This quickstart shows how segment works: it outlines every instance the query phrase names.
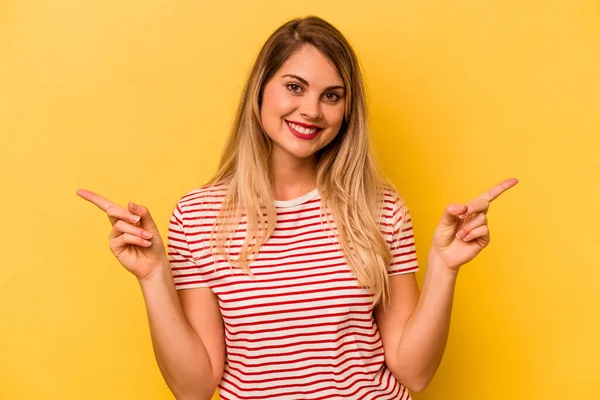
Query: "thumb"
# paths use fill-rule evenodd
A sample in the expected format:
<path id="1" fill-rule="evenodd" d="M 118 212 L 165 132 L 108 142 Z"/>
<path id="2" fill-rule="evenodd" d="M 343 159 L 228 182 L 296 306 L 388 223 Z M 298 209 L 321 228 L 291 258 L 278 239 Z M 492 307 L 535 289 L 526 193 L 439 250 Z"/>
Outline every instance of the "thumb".
<path id="1" fill-rule="evenodd" d="M 136 215 L 138 215 L 141 217 L 139 222 L 140 226 L 146 230 L 150 231 L 152 233 L 156 233 L 158 230 L 154 221 L 148 209 L 141 205 L 136 204 L 129 200 L 128 206 L 129 210 Z"/>
<path id="2" fill-rule="evenodd" d="M 451 204 L 446 208 L 441 220 L 440 223 L 441 226 L 448 227 L 454 226 L 459 217 L 457 217 L 467 211 L 468 207 L 463 204 Z"/>

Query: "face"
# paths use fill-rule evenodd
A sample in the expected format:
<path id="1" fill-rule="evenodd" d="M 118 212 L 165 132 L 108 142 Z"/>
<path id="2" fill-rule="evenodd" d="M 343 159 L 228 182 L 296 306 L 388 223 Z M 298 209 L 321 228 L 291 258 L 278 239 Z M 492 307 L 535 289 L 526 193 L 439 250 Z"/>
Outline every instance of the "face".
<path id="1" fill-rule="evenodd" d="M 273 145 L 273 160 L 310 158 L 333 140 L 340 130 L 343 120 L 346 100 L 343 82 L 336 69 L 328 59 L 312 46 L 304 46 L 286 61 L 265 86 L 261 109 L 262 124 Z"/>

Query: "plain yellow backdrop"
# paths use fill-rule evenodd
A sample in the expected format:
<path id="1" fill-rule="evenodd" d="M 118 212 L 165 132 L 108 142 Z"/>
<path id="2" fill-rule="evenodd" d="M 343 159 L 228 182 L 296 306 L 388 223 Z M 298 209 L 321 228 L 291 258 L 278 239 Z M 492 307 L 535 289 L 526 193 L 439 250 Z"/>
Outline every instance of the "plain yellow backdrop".
<path id="1" fill-rule="evenodd" d="M 0 91 L 2 254 L 0 281 L 0 399 L 172 399 L 154 360 L 142 295 L 136 280 L 120 266 L 108 248 L 110 225 L 104 213 L 74 194 L 79 187 L 93 190 L 125 206 L 129 199 L 149 207 L 165 237 L 170 211 L 180 197 L 213 175 L 248 71 L 262 43 L 275 28 L 294 16 L 319 15 L 345 33 L 357 52 L 366 73 L 375 146 L 383 166 L 409 204 L 415 226 L 422 284 L 431 234 L 448 202 L 466 202 L 507 177 L 518 177 L 521 183 L 493 202 L 489 214 L 492 244 L 460 272 L 450 335 L 443 363 L 429 388 L 413 397 L 418 400 L 600 399 L 600 319 L 599 217 L 600 191 L 600 6 L 595 1 L 369 1 L 329 0 L 237 2 L 146 1 L 4 0 L 0 6 Z"/>

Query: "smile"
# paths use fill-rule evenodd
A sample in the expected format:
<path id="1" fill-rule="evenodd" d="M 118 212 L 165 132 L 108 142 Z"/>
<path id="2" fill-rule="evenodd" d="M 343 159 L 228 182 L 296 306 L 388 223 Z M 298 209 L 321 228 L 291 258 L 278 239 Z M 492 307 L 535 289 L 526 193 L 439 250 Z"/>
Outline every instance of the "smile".
<path id="1" fill-rule="evenodd" d="M 301 125 L 286 120 L 285 121 L 289 128 L 292 133 L 296 136 L 302 139 L 312 139 L 318 136 L 319 133 L 323 131 L 323 128 L 318 127 L 314 126 L 309 127 L 299 126 Z"/>

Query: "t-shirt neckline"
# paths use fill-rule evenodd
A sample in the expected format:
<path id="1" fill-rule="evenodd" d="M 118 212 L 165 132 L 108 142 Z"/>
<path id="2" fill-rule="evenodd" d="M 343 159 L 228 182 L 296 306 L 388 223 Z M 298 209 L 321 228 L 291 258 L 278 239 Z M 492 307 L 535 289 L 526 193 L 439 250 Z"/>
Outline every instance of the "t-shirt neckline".
<path id="1" fill-rule="evenodd" d="M 319 192 L 317 187 L 309 192 L 299 197 L 293 199 L 287 200 L 274 200 L 275 207 L 280 208 L 284 208 L 296 206 L 304 203 L 317 197 Z"/>

